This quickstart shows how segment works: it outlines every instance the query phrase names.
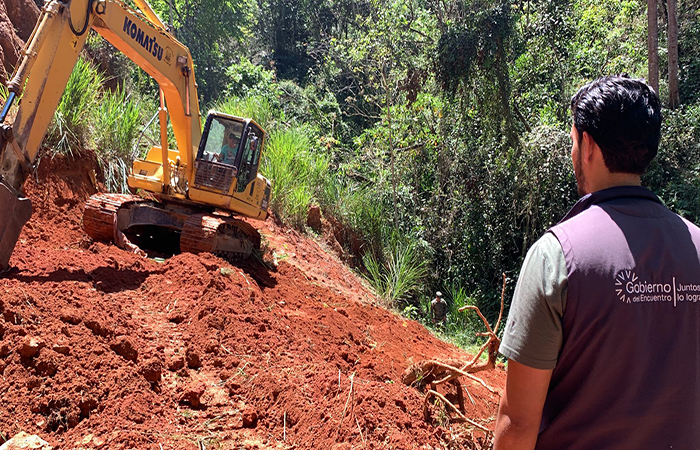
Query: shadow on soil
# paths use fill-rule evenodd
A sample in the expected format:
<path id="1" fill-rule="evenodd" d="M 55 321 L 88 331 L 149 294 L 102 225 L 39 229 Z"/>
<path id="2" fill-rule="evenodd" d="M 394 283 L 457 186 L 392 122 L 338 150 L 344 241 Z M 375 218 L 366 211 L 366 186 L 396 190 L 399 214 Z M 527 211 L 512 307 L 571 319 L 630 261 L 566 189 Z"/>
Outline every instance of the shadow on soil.
<path id="1" fill-rule="evenodd" d="M 132 290 L 138 288 L 150 275 L 164 273 L 164 271 L 158 270 L 151 271 L 143 270 L 119 269 L 103 266 L 86 273 L 83 269 L 77 270 L 59 269 L 45 275 L 25 275 L 17 269 L 14 269 L 5 274 L 5 278 L 10 279 L 14 279 L 24 283 L 41 282 L 54 282 L 75 281 L 79 282 L 92 283 L 95 288 L 106 293 L 113 293 L 128 290 Z"/>
<path id="2" fill-rule="evenodd" d="M 248 260 L 235 263 L 234 265 L 239 268 L 256 281 L 260 288 L 263 292 L 266 288 L 273 288 L 276 286 L 277 282 L 276 278 L 272 275 L 271 270 L 265 263 L 253 258 L 249 258 Z"/>

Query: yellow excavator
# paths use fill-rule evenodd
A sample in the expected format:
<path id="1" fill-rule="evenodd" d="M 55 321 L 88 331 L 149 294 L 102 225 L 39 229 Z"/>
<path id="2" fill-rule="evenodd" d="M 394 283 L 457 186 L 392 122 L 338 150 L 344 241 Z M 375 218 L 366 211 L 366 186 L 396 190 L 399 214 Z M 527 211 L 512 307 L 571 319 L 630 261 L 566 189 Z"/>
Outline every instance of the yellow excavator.
<path id="1" fill-rule="evenodd" d="M 36 159 L 39 148 L 89 31 L 94 30 L 156 80 L 160 90 L 160 145 L 152 147 L 144 159 L 135 160 L 128 178 L 129 188 L 149 193 L 144 196 L 121 194 L 95 194 L 86 203 L 82 227 L 94 239 L 134 249 L 144 248 L 165 252 L 211 252 L 230 259 L 245 258 L 261 243 L 257 229 L 235 216 L 245 216 L 260 219 L 267 218 L 271 183 L 257 172 L 266 137 L 265 131 L 253 121 L 210 110 L 202 128 L 192 60 L 188 48 L 176 40 L 145 0 L 135 0 L 138 11 L 117 0 L 50 0 L 44 6 L 34 31 L 8 84 L 9 95 L 0 114 L 0 271 L 8 268 L 10 257 L 24 225 L 31 217 L 31 204 L 20 191 Z M 167 129 L 169 115 L 177 147 L 169 148 Z"/>

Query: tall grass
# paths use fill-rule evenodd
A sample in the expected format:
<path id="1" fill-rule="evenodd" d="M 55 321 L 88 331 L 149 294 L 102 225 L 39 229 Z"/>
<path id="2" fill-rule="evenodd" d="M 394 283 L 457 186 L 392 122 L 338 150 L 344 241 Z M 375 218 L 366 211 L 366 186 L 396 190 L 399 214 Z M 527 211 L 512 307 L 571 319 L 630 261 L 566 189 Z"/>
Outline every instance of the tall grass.
<path id="1" fill-rule="evenodd" d="M 458 309 L 468 305 L 475 306 L 475 300 L 463 286 L 459 285 L 453 285 L 448 287 L 447 292 L 448 313 L 447 324 L 447 329 L 453 334 L 458 334 L 462 332 L 472 335 L 475 331 L 487 331 L 479 328 L 484 327 L 477 314 L 473 311 L 468 310 L 460 312 Z M 471 335 L 471 340 L 475 338 Z"/>
<path id="2" fill-rule="evenodd" d="M 107 91 L 103 94 L 94 111 L 92 139 L 96 153 L 105 174 L 105 182 L 107 189 L 111 192 L 126 192 L 128 188 L 127 181 L 132 159 L 138 155 L 132 155 L 132 146 L 138 136 L 142 121 L 141 106 L 139 100 L 131 100 L 123 89 L 118 89 L 114 91 Z"/>
<path id="3" fill-rule="evenodd" d="M 317 200 L 316 193 L 324 183 L 328 172 L 329 161 L 327 155 L 311 151 L 311 140 L 306 130 L 300 126 L 274 132 L 270 137 L 267 145 L 264 151 L 261 166 L 261 172 L 272 181 L 272 192 L 271 207 L 277 216 L 297 226 L 302 226 L 305 222 L 309 205 Z"/>
<path id="4" fill-rule="evenodd" d="M 62 154 L 73 156 L 78 152 L 87 148 L 93 149 L 104 171 L 106 188 L 112 192 L 124 192 L 128 189 L 127 180 L 132 158 L 132 146 L 138 134 L 142 118 L 140 102 L 132 98 L 122 89 L 111 91 L 104 89 L 105 76 L 91 63 L 81 56 L 73 69 L 49 127 L 43 145 L 48 148 L 50 154 Z"/>
<path id="5" fill-rule="evenodd" d="M 389 239 L 390 235 L 385 207 L 378 199 L 377 194 L 371 185 L 361 185 L 336 176 L 326 178 L 321 195 L 321 201 L 325 209 L 346 226 L 355 231 L 359 232 L 366 244 L 371 247 L 367 250 L 377 255 L 381 254 L 384 241 Z"/>
<path id="6" fill-rule="evenodd" d="M 367 252 L 363 257 L 363 262 L 368 272 L 367 279 L 379 296 L 395 306 L 401 301 L 407 299 L 409 295 L 419 290 L 428 273 L 427 262 L 419 253 L 416 245 L 409 241 L 394 237 L 390 246 L 386 252 L 386 261 L 382 263 L 373 253 Z"/>
<path id="7" fill-rule="evenodd" d="M 92 112 L 95 106 L 105 78 L 92 63 L 80 57 L 77 62 L 69 78 L 62 96 L 53 118 L 50 124 L 43 145 L 52 149 L 53 153 L 72 155 L 77 151 L 84 149 L 88 142 L 89 132 L 89 125 L 93 115 Z"/>

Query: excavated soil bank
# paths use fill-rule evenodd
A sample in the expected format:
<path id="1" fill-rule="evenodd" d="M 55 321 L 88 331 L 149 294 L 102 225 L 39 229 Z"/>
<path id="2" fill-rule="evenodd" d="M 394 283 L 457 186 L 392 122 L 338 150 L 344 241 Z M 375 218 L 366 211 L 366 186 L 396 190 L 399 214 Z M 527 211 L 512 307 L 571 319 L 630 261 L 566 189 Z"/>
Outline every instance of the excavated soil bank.
<path id="1" fill-rule="evenodd" d="M 469 359 L 467 354 L 435 338 L 421 326 L 377 306 L 374 296 L 336 256 L 326 253 L 317 242 L 272 222 L 251 222 L 262 234 L 267 246 L 266 259 L 278 262 L 274 271 L 254 260 L 236 267 L 212 255 L 179 254 L 162 262 L 140 257 L 111 246 L 90 241 L 79 227 L 83 203 L 97 188 L 94 155 L 75 160 L 45 158 L 25 188 L 34 205 L 34 216 L 24 229 L 11 260 L 14 269 L 0 280 L 0 444 L 21 431 L 40 436 L 55 448 L 153 449 L 250 448 L 349 449 L 482 448 L 484 435 L 463 426 L 445 427 L 423 422 L 423 394 L 400 382 L 404 369 L 422 359 Z M 467 402 L 468 417 L 492 430 L 499 397 L 475 382 L 463 381 L 474 403 Z M 477 374 L 500 393 L 505 376 L 501 368 Z"/>

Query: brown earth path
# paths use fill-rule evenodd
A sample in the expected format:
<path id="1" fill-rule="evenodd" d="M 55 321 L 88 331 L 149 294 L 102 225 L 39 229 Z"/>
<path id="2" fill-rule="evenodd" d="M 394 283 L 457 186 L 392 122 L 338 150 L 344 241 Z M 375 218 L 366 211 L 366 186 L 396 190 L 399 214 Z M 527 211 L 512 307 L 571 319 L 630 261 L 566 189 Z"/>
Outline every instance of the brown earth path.
<path id="1" fill-rule="evenodd" d="M 73 161 L 45 158 L 26 188 L 36 210 L 19 241 L 10 263 L 16 268 L 0 279 L 0 443 L 21 431 L 39 435 L 55 448 L 153 449 L 252 448 L 354 449 L 482 448 L 483 434 L 461 427 L 444 428 L 423 422 L 421 392 L 400 382 L 402 372 L 414 362 L 424 359 L 469 359 L 462 351 L 433 337 L 424 327 L 379 307 L 373 294 L 337 257 L 324 251 L 319 242 L 269 221 L 253 223 L 265 237 L 269 259 L 278 261 L 275 272 L 254 261 L 237 268 L 212 255 L 181 254 L 162 262 L 136 256 L 112 246 L 91 242 L 79 228 L 83 202 L 96 190 L 94 157 Z M 499 397 L 476 383 L 464 382 L 475 403 L 467 402 L 468 416 L 492 429 Z M 498 369 L 479 374 L 486 383 L 501 391 L 505 373 Z"/>

